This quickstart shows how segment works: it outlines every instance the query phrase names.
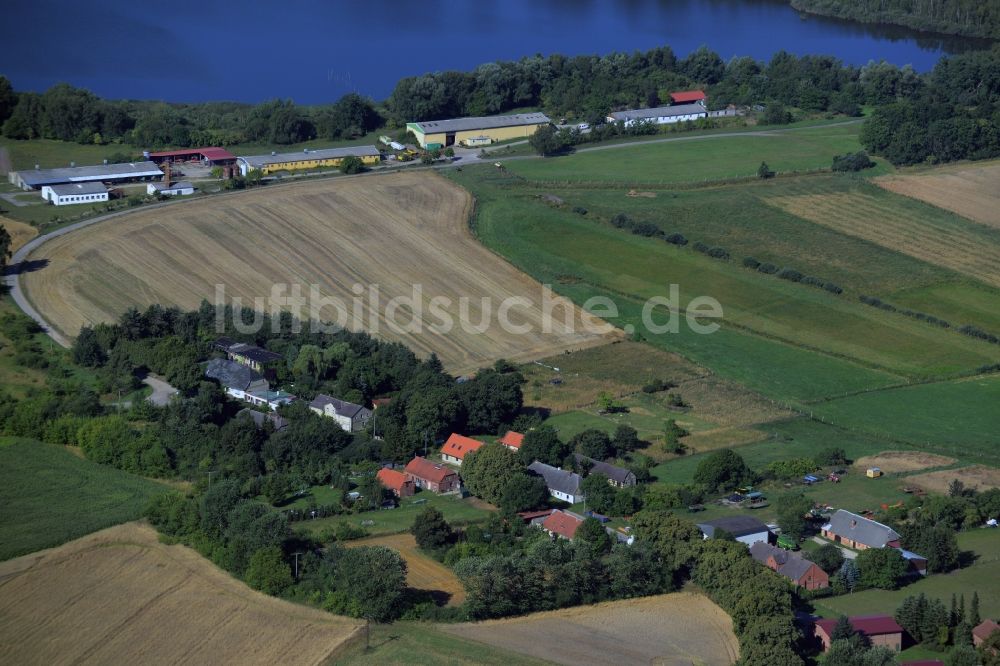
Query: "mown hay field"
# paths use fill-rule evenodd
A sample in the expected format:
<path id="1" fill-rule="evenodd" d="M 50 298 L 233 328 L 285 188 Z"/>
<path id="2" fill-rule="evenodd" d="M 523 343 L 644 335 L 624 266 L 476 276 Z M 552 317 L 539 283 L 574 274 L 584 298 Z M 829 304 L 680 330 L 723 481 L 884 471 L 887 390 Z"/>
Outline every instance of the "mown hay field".
<path id="1" fill-rule="evenodd" d="M 929 491 L 947 494 L 950 484 L 956 480 L 960 481 L 967 487 L 983 491 L 994 488 L 1000 488 L 1000 469 L 978 465 L 955 469 L 935 471 L 907 477 L 906 481 Z"/>
<path id="2" fill-rule="evenodd" d="M 465 590 L 458 578 L 451 569 L 420 551 L 412 534 L 399 534 L 382 536 L 346 542 L 347 547 L 368 546 L 382 546 L 398 551 L 407 563 L 407 584 L 411 589 L 430 592 L 437 602 L 444 602 L 452 606 L 459 606 L 465 599 Z"/>
<path id="3" fill-rule="evenodd" d="M 893 473 L 912 472 L 937 467 L 942 467 L 956 463 L 956 459 L 950 457 L 914 451 L 884 451 L 871 455 L 862 457 L 853 462 L 859 473 L 863 473 L 868 468 L 877 467 L 886 473 Z"/>
<path id="4" fill-rule="evenodd" d="M 0 216 L 0 227 L 5 228 L 11 238 L 9 250 L 12 254 L 37 235 L 38 231 L 35 227 L 19 221 Z"/>
<path id="5" fill-rule="evenodd" d="M 1000 231 L 973 224 L 956 216 L 889 195 L 862 191 L 785 196 L 768 199 L 769 203 L 801 218 L 906 254 L 929 263 L 948 268 L 994 286 L 1000 286 Z"/>
<path id="6" fill-rule="evenodd" d="M 361 634 L 359 622 L 256 593 L 185 546 L 164 546 L 151 526 L 129 523 L 98 532 L 56 548 L 0 563 L 0 651 L 6 663 L 29 665 L 139 663 L 200 664 L 217 663 L 264 664 L 282 663 L 323 664 Z"/>
<path id="7" fill-rule="evenodd" d="M 30 257 L 49 264 L 23 277 L 24 291 L 35 306 L 59 331 L 73 336 L 82 325 L 114 320 L 128 307 L 159 303 L 195 309 L 203 299 L 214 300 L 218 285 L 224 285 L 227 300 L 240 296 L 245 306 L 270 296 L 274 284 L 299 285 L 306 299 L 315 283 L 322 298 L 339 298 L 345 307 L 325 306 L 317 317 L 404 343 L 425 356 L 435 351 L 451 372 L 467 372 L 502 358 L 525 360 L 600 343 L 606 339 L 584 329 L 580 310 L 570 305 L 568 319 L 558 307 L 549 332 L 543 331 L 542 286 L 476 242 L 467 228 L 472 199 L 467 192 L 435 174 L 419 172 L 372 177 L 326 180 L 271 187 L 148 210 L 100 223 L 48 242 Z M 500 303 L 513 296 L 530 300 L 531 305 L 517 304 L 508 311 L 511 324 L 530 326 L 529 333 L 509 332 L 498 324 Z M 414 296 L 414 284 L 423 288 L 415 303 L 403 303 L 389 317 L 389 299 Z M 354 285 L 364 285 L 363 297 L 357 300 Z M 378 286 L 379 302 L 371 297 L 372 284 Z M 310 318 L 309 304 L 300 313 Z M 482 334 L 474 329 L 485 321 Z M 444 319 L 454 323 L 447 332 Z"/>
<path id="8" fill-rule="evenodd" d="M 879 177 L 874 180 L 880 186 L 892 192 L 914 198 L 950 211 L 989 226 L 1000 228 L 1000 189 L 996 188 L 1000 180 L 1000 161 L 936 167 L 924 173 L 896 174 Z"/>
<path id="9" fill-rule="evenodd" d="M 623 664 L 685 664 L 730 665 L 738 659 L 738 647 L 729 616 L 703 595 L 687 592 L 603 603 L 589 606 L 530 614 L 519 618 L 440 626 L 442 631 L 550 662 L 575 666 L 602 665 L 611 662 Z"/>

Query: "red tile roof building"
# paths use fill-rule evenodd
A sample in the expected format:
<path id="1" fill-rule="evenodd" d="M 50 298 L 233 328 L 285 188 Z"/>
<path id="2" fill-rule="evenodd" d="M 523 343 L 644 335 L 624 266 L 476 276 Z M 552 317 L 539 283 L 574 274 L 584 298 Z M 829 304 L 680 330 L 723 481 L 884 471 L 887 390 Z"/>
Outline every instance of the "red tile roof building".
<path id="1" fill-rule="evenodd" d="M 572 540 L 583 519 L 576 515 L 566 511 L 556 510 L 551 513 L 541 524 L 542 528 L 552 535 Z"/>
<path id="2" fill-rule="evenodd" d="M 457 490 L 460 485 L 459 477 L 455 471 L 443 465 L 434 463 L 422 457 L 417 456 L 407 464 L 404 471 L 408 479 L 414 482 L 415 487 L 438 493 L 451 492 Z"/>
<path id="3" fill-rule="evenodd" d="M 688 91 L 675 92 L 670 94 L 672 104 L 687 104 L 701 102 L 703 103 L 706 98 L 705 92 L 698 90 Z"/>
<path id="4" fill-rule="evenodd" d="M 507 431 L 503 437 L 498 441 L 509 449 L 515 452 L 519 450 L 523 442 L 524 436 L 523 434 L 512 431 Z"/>
<path id="5" fill-rule="evenodd" d="M 485 444 L 480 441 L 454 433 L 452 433 L 442 448 L 441 453 L 442 461 L 457 465 L 461 465 L 464 457 L 469 453 L 477 450 Z"/>
<path id="6" fill-rule="evenodd" d="M 901 650 L 903 629 L 892 616 L 884 615 L 850 617 L 849 620 L 855 631 L 867 637 L 873 646 L 879 645 L 888 647 L 898 652 Z M 832 633 L 837 623 L 837 619 L 820 619 L 815 622 L 815 635 L 822 641 L 824 653 L 830 646 Z"/>
<path id="7" fill-rule="evenodd" d="M 381 468 L 377 474 L 377 478 L 384 487 L 390 490 L 398 497 L 405 497 L 412 496 L 415 492 L 415 485 L 414 481 L 401 472 L 387 468 Z"/>
<path id="8" fill-rule="evenodd" d="M 975 647 L 979 647 L 992 633 L 1000 630 L 1000 624 L 991 619 L 987 619 L 975 627 L 972 632 L 973 638 L 973 643 Z"/>
<path id="9" fill-rule="evenodd" d="M 149 153 L 149 159 L 154 162 L 193 160 L 204 160 L 214 164 L 233 164 L 236 160 L 236 156 L 223 148 L 215 147 L 204 147 L 187 149 L 153 152 Z"/>

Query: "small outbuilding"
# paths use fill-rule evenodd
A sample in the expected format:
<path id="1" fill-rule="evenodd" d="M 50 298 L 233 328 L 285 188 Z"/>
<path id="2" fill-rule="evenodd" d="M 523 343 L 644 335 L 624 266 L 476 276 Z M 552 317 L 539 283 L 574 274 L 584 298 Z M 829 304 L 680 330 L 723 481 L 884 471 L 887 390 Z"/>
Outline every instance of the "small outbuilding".
<path id="1" fill-rule="evenodd" d="M 766 524 L 751 516 L 739 515 L 735 516 L 729 516 L 696 524 L 702 532 L 705 539 L 716 538 L 720 532 L 730 535 L 737 541 L 750 546 L 758 542 L 769 542 L 771 535 L 770 531 Z"/>
<path id="2" fill-rule="evenodd" d="M 977 648 L 984 642 L 994 633 L 1000 630 L 1000 625 L 992 619 L 987 619 L 972 629 L 973 644 Z"/>
<path id="3" fill-rule="evenodd" d="M 186 196 L 193 195 L 195 191 L 195 187 L 190 182 L 184 181 L 180 181 L 175 183 L 147 183 L 147 194 L 152 195 L 156 194 L 164 196 Z"/>
<path id="4" fill-rule="evenodd" d="M 524 435 L 523 434 L 508 430 L 498 442 L 510 450 L 516 452 L 518 451 L 523 443 Z"/>
<path id="5" fill-rule="evenodd" d="M 575 504 L 584 500 L 584 495 L 581 489 L 582 477 L 578 474 L 537 461 L 535 461 L 528 466 L 528 470 L 542 477 L 552 497 L 571 504 Z"/>
<path id="6" fill-rule="evenodd" d="M 540 524 L 542 529 L 549 533 L 553 537 L 564 538 L 572 541 L 578 528 L 583 523 L 584 518 L 572 512 L 560 510 L 555 510 Z"/>
<path id="7" fill-rule="evenodd" d="M 415 484 L 413 480 L 407 477 L 406 473 L 387 468 L 381 468 L 377 474 L 377 478 L 381 484 L 399 498 L 412 496 L 415 492 Z"/>

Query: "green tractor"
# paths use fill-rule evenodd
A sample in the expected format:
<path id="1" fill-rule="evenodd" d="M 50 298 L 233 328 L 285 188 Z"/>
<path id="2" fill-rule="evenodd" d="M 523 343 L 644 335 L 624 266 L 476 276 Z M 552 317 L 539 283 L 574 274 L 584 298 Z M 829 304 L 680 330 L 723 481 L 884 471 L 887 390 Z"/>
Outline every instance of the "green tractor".
<path id="1" fill-rule="evenodd" d="M 800 547 L 796 540 L 790 535 L 783 534 L 778 536 L 777 541 L 777 546 L 790 551 L 797 551 Z"/>

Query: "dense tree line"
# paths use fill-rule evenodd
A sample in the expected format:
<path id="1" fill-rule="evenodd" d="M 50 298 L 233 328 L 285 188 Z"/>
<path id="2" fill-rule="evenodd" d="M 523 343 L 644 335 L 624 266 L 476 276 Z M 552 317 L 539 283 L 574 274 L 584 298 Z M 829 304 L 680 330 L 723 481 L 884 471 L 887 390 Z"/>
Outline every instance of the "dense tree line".
<path id="1" fill-rule="evenodd" d="M 813 13 L 869 23 L 895 24 L 918 30 L 987 38 L 1000 38 L 1000 7 L 995 3 L 978 0 L 791 0 L 791 5 L 797 9 Z"/>

